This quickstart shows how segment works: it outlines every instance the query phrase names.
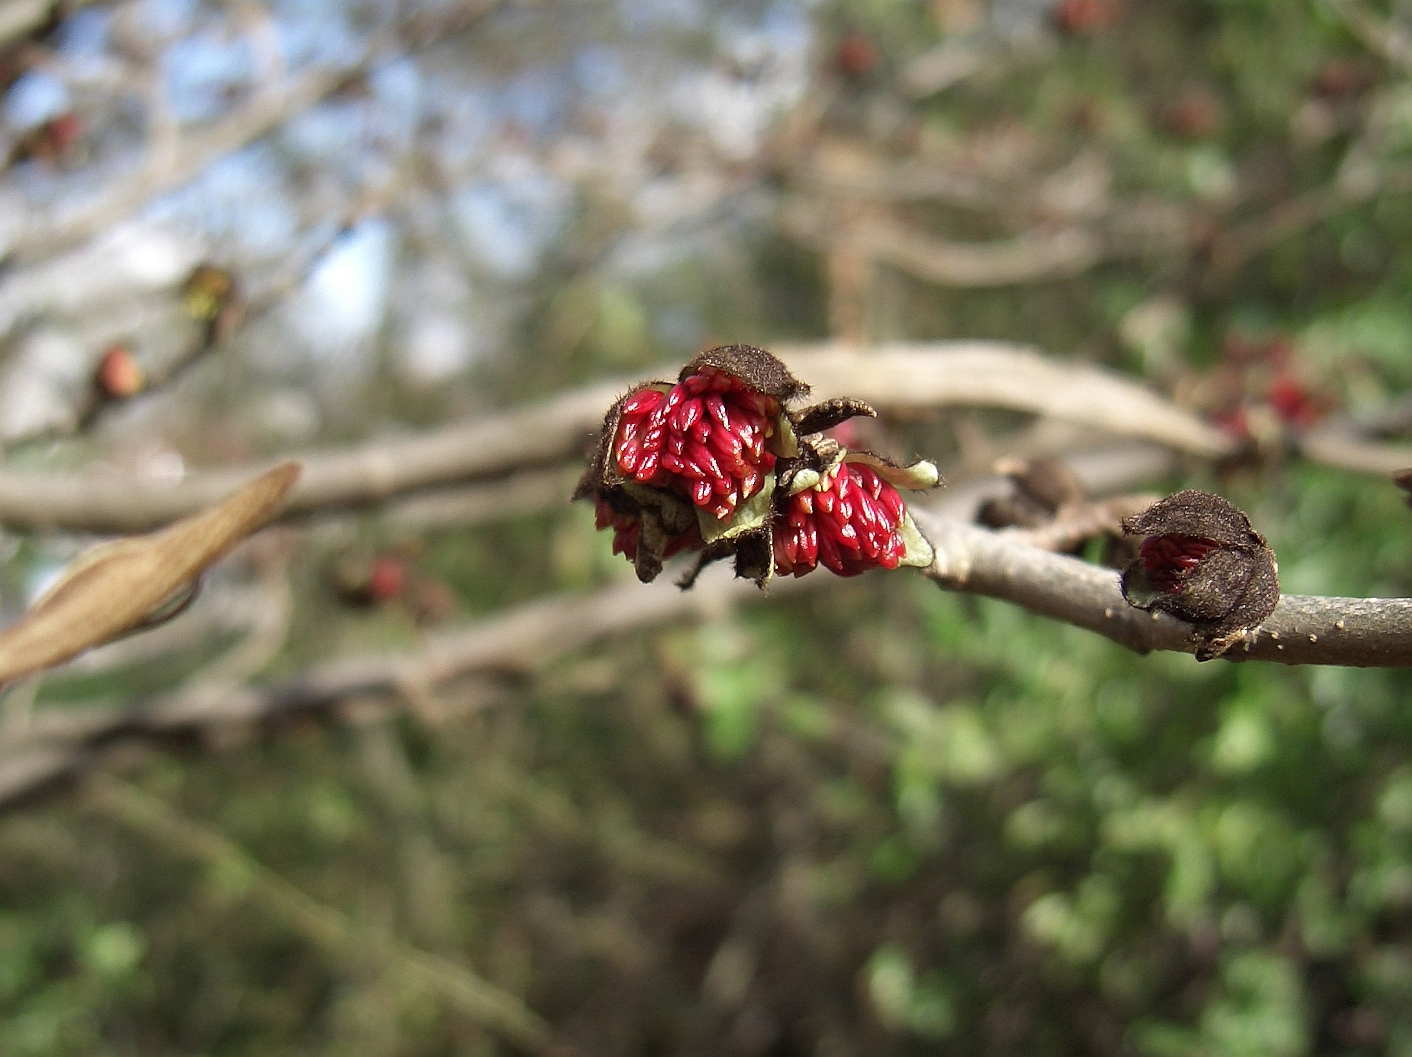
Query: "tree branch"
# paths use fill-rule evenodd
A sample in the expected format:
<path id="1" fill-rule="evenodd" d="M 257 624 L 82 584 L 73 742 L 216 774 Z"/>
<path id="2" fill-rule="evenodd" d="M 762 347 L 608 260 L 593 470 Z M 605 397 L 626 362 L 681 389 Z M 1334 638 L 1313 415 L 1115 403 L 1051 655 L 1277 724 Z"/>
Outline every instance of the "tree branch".
<path id="1" fill-rule="evenodd" d="M 340 65 L 309 70 L 280 85 L 264 89 L 231 113 L 184 134 L 169 150 L 148 151 L 135 167 L 104 180 L 100 192 L 59 209 L 39 213 L 15 198 L 5 203 L 5 215 L 0 220 L 0 257 L 44 255 L 93 237 L 161 194 L 187 183 L 219 159 L 268 134 L 376 64 L 397 57 L 401 50 L 385 48 L 387 35 L 379 34 L 354 60 Z M 499 5 L 499 0 L 468 0 L 435 18 L 435 26 L 408 18 L 389 32 L 394 37 L 405 31 L 418 37 L 421 46 L 461 29 Z"/>
<path id="2" fill-rule="evenodd" d="M 1165 650 L 1194 653 L 1199 642 L 1189 625 L 1168 615 L 1136 609 L 1123 600 L 1116 571 L 1038 549 L 1015 538 L 1018 533 L 990 531 L 920 511 L 916 518 L 936 547 L 937 560 L 926 574 L 943 588 L 999 598 L 1039 614 L 1094 631 L 1138 652 Z M 1284 595 L 1271 616 L 1248 640 L 1225 655 L 1228 660 L 1262 660 L 1293 664 L 1317 664 L 1368 667 L 1412 667 L 1412 599 L 1359 599 Z"/>
<path id="3" fill-rule="evenodd" d="M 995 342 L 939 342 L 883 345 L 868 350 L 833 344 L 783 347 L 776 350 L 794 372 L 812 381 L 818 397 L 852 395 L 888 412 L 952 406 L 989 406 L 1033 413 L 1150 441 L 1206 459 L 1230 454 L 1235 446 L 1220 432 L 1140 384 L 1101 368 L 1046 358 L 1027 347 Z M 608 407 L 636 378 L 590 386 L 488 419 L 456 425 L 407 439 L 373 441 L 362 446 L 298 454 L 305 471 L 282 507 L 285 517 L 330 508 L 373 504 L 423 489 L 499 476 L 518 469 L 546 466 L 580 454 Z M 137 532 L 157 527 L 206 505 L 270 464 L 262 463 L 192 475 L 175 486 L 104 475 L 19 472 L 0 468 L 0 523 L 15 529 L 55 528 L 100 532 Z"/>
<path id="4" fill-rule="evenodd" d="M 271 722 L 295 715 L 322 715 L 350 700 L 394 696 L 417 703 L 436 685 L 477 674 L 524 670 L 605 637 L 713 615 L 761 596 L 750 582 L 732 579 L 717 565 L 689 592 L 678 591 L 665 576 L 649 586 L 627 581 L 590 594 L 535 601 L 468 627 L 429 636 L 421 650 L 338 659 L 281 682 L 240 688 L 215 698 L 198 684 L 135 707 L 50 710 L 35 715 L 22 734 L 0 748 L 0 809 L 102 761 L 106 750 L 131 739 L 171 737 L 220 726 Z M 991 531 L 967 523 L 987 487 L 961 488 L 914 515 L 937 549 L 936 563 L 924 573 L 942 588 L 1006 600 L 1035 613 L 1091 630 L 1135 651 L 1165 650 L 1194 653 L 1198 642 L 1189 626 L 1166 614 L 1152 614 L 1130 607 L 1120 594 L 1117 572 L 1034 547 L 1022 530 Z M 1379 667 L 1412 667 L 1412 599 L 1362 599 L 1286 596 L 1249 642 L 1225 655 L 1227 660 Z M 1112 489 L 1128 488 L 1137 472 L 1115 474 L 1101 457 L 1086 469 L 1076 465 L 1080 481 L 1090 487 L 1099 474 Z M 774 581 L 767 597 L 778 598 L 836 583 L 831 576 Z"/>

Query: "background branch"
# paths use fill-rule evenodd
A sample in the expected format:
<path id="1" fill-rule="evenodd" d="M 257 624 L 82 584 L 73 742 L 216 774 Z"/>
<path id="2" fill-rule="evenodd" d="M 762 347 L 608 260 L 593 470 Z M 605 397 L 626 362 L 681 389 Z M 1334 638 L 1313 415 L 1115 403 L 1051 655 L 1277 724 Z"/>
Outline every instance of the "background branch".
<path id="1" fill-rule="evenodd" d="M 870 349 L 834 344 L 780 347 L 775 350 L 799 376 L 810 379 L 817 398 L 852 395 L 888 412 L 952 406 L 996 407 L 1032 413 L 1156 443 L 1207 459 L 1233 454 L 1235 446 L 1225 435 L 1144 386 L 1102 368 L 1049 359 L 1028 347 L 992 342 L 884 344 Z M 366 505 L 422 489 L 498 476 L 518 469 L 551 464 L 581 453 L 610 403 L 636 379 L 597 384 L 491 418 L 456 425 L 406 439 L 372 441 L 361 446 L 298 454 L 305 470 L 282 509 L 286 516 L 329 508 Z M 0 524 L 19 529 L 57 528 L 101 532 L 139 532 L 158 526 L 207 505 L 269 463 L 195 474 L 173 486 L 107 475 L 18 472 L 0 468 Z M 676 368 L 663 368 L 658 375 L 671 376 Z"/>
<path id="2" fill-rule="evenodd" d="M 19 736 L 0 747 L 0 806 L 11 805 L 56 782 L 102 762 L 110 748 L 132 739 L 166 738 L 222 726 L 266 723 L 298 715 L 320 715 L 338 711 L 347 701 L 400 697 L 413 708 L 437 685 L 470 676 L 526 670 L 602 638 L 714 615 L 761 596 L 752 583 L 731 579 L 724 566 L 715 566 L 688 593 L 678 590 L 665 575 L 649 586 L 627 581 L 587 595 L 552 598 L 526 604 L 468 627 L 429 636 L 420 649 L 344 658 L 317 666 L 293 678 L 260 686 L 243 686 L 215 698 L 200 684 L 133 707 L 40 711 Z M 966 523 L 980 501 L 998 483 L 993 479 L 954 492 L 928 509 L 913 510 L 937 550 L 937 561 L 924 573 L 944 589 L 1002 599 L 1038 614 L 1094 631 L 1132 650 L 1194 653 L 1199 641 L 1188 625 L 1168 615 L 1135 610 L 1121 597 L 1117 571 L 1040 549 L 1031 540 L 1069 547 L 1074 539 L 1016 530 L 992 531 Z M 1412 599 L 1355 599 L 1287 595 L 1246 645 L 1232 650 L 1225 659 L 1375 667 L 1412 667 Z M 1113 465 L 1102 459 L 1073 467 L 1085 487 L 1125 488 L 1146 469 L 1140 462 Z M 831 576 L 772 582 L 768 597 L 785 597 L 837 583 Z"/>
<path id="3" fill-rule="evenodd" d="M 0 223 L 0 255 L 42 256 L 91 238 L 121 221 L 145 203 L 193 179 L 213 163 L 289 122 L 354 78 L 406 52 L 406 47 L 387 48 L 387 44 L 405 34 L 415 37 L 421 47 L 463 29 L 500 5 L 500 0 L 466 0 L 432 21 L 407 20 L 371 41 L 354 60 L 337 66 L 319 68 L 298 74 L 283 84 L 264 89 L 231 113 L 183 135 L 168 149 L 147 152 L 136 166 L 103 182 L 103 190 L 53 211 L 39 213 L 17 199 L 6 203 L 9 214 Z"/>

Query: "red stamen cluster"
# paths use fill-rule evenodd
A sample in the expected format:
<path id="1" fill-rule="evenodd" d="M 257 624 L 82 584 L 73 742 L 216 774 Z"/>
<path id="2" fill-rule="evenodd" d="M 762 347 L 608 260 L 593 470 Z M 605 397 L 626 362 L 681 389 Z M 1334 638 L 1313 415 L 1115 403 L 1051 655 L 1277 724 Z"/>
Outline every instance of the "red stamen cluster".
<path id="1" fill-rule="evenodd" d="M 773 421 L 781 412 L 777 400 L 749 388 L 743 381 L 712 366 L 705 366 L 665 392 L 644 387 L 625 400 L 611 451 L 621 472 L 641 483 L 659 487 L 672 487 L 719 520 L 730 518 L 737 506 L 759 492 L 776 459 L 764 446 L 774 432 Z"/>
<path id="2" fill-rule="evenodd" d="M 612 554 L 624 554 L 629 561 L 636 560 L 642 525 L 641 517 L 633 517 L 615 512 L 600 498 L 595 504 L 595 523 L 598 530 L 612 527 L 613 534 Z M 661 557 L 670 557 L 684 550 L 697 550 L 703 545 L 699 531 L 694 525 L 690 531 L 670 538 Z"/>
<path id="3" fill-rule="evenodd" d="M 907 550 L 898 530 L 905 513 L 905 503 L 897 490 L 866 464 L 842 463 L 814 486 L 787 498 L 785 515 L 773 525 L 773 549 L 776 573 L 799 577 L 813 570 L 820 562 L 840 576 L 853 576 L 875 567 L 896 569 Z"/>
<path id="4" fill-rule="evenodd" d="M 1140 557 L 1149 583 L 1156 589 L 1166 594 L 1175 594 L 1180 591 L 1185 577 L 1210 553 L 1221 545 L 1211 539 L 1175 534 L 1148 536 L 1140 546 Z"/>

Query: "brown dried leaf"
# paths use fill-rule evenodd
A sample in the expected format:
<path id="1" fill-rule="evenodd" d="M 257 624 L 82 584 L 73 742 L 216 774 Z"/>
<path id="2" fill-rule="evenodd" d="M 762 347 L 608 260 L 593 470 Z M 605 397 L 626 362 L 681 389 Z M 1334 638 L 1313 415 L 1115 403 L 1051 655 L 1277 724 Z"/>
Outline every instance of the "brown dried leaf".
<path id="1" fill-rule="evenodd" d="M 0 683 L 54 665 L 143 625 L 155 610 L 246 537 L 264 525 L 301 471 L 299 463 L 287 462 L 267 472 L 215 506 L 148 535 L 121 539 L 92 549 L 75 560 L 60 581 L 39 599 L 22 619 L 0 634 Z"/>

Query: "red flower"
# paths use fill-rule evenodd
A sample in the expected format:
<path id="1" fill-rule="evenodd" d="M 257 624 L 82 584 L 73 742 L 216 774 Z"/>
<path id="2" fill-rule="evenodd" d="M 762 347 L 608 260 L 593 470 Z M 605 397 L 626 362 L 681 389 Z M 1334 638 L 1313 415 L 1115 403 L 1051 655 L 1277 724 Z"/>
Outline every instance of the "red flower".
<path id="1" fill-rule="evenodd" d="M 839 70 L 847 76 L 857 78 L 872 72 L 878 63 L 877 49 L 869 38 L 860 32 L 854 31 L 845 35 L 839 43 L 835 55 L 835 61 Z"/>
<path id="2" fill-rule="evenodd" d="M 636 561 L 642 525 L 642 519 L 613 511 L 601 498 L 595 502 L 595 523 L 598 530 L 611 527 L 614 531 L 612 554 L 623 554 L 630 561 Z M 661 557 L 670 557 L 684 550 L 699 550 L 703 545 L 699 530 L 694 525 L 689 531 L 670 538 Z"/>
<path id="3" fill-rule="evenodd" d="M 1140 558 L 1149 582 L 1154 589 L 1169 595 L 1179 593 L 1188 573 L 1213 551 L 1219 549 L 1220 544 L 1210 539 L 1176 534 L 1148 536 L 1140 546 Z"/>
<path id="4" fill-rule="evenodd" d="M 896 569 L 907 551 L 899 529 L 905 516 L 905 504 L 897 489 L 879 477 L 871 465 L 843 462 L 823 476 L 817 485 L 787 497 L 783 514 L 773 525 L 773 550 L 776 573 L 799 577 L 813 570 L 819 562 L 840 576 L 854 576 L 874 567 Z"/>
<path id="5" fill-rule="evenodd" d="M 643 484 L 676 490 L 719 520 L 727 520 L 739 505 L 759 492 L 777 459 L 765 446 L 775 432 L 774 422 L 781 412 L 779 402 L 714 366 L 705 365 L 665 392 L 652 387 L 642 388 L 625 399 L 611 451 L 621 473 Z"/>

